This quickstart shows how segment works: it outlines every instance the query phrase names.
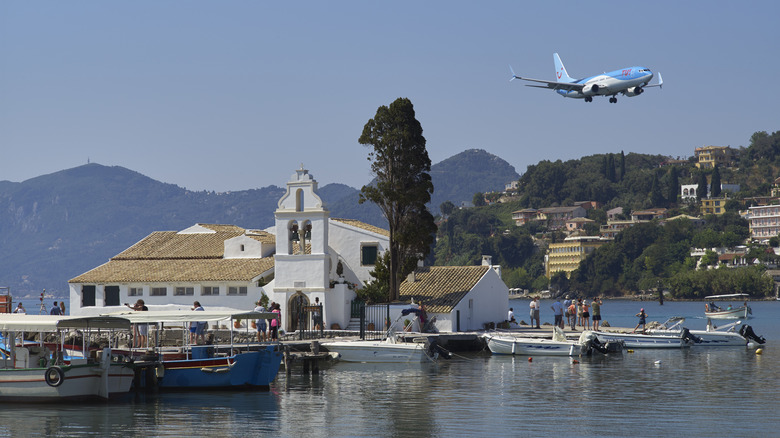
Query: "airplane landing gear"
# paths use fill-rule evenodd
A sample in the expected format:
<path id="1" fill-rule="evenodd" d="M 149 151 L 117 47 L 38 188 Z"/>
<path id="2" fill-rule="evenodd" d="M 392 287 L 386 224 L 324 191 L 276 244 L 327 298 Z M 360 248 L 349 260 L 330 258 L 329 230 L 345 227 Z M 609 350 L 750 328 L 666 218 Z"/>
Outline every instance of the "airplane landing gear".
<path id="1" fill-rule="evenodd" d="M 584 98 L 585 102 L 592 102 L 592 97 L 589 96 Z"/>
<path id="2" fill-rule="evenodd" d="M 609 100 L 610 103 L 617 103 L 617 98 L 615 97 L 611 97 Z"/>

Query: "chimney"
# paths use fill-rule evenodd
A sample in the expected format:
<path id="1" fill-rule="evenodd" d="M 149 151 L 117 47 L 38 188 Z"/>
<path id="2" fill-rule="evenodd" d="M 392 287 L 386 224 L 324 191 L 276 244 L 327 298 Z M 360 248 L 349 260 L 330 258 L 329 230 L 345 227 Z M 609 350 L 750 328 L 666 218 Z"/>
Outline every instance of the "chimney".
<path id="1" fill-rule="evenodd" d="M 488 255 L 482 255 L 482 266 L 492 266 L 492 256 Z"/>

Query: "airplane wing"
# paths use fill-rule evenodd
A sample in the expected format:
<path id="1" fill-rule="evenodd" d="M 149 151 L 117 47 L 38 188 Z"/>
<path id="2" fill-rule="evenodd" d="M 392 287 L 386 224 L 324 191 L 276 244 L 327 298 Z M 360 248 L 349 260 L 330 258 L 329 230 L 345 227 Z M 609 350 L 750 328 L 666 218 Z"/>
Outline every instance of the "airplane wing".
<path id="1" fill-rule="evenodd" d="M 583 90 L 584 84 L 552 81 L 528 78 L 519 76 L 515 74 L 511 66 L 510 65 L 510 70 L 513 76 L 510 78 L 510 82 L 515 79 L 517 79 L 544 84 L 546 85 L 533 85 L 527 84 L 526 86 L 532 87 L 553 89 L 556 90 L 579 91 Z"/>
<path id="2" fill-rule="evenodd" d="M 657 87 L 658 87 L 662 88 L 663 82 L 663 81 L 660 71 L 658 74 L 658 78 L 659 80 L 657 84 L 652 84 L 644 86 L 644 88 Z"/>

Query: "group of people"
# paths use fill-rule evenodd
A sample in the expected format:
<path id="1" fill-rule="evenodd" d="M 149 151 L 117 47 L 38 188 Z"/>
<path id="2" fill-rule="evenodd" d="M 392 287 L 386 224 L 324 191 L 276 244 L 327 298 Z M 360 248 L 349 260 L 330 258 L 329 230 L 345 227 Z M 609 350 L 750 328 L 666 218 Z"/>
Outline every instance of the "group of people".
<path id="1" fill-rule="evenodd" d="M 63 300 L 59 302 L 55 301 L 54 300 L 53 305 L 49 311 L 49 315 L 66 315 L 66 306 Z M 17 306 L 12 313 L 21 314 L 26 314 L 27 312 L 22 303 L 23 302 L 19 302 Z M 41 305 L 42 311 L 45 311 L 45 306 Z"/>
<path id="2" fill-rule="evenodd" d="M 602 302 L 599 297 L 594 298 L 590 303 L 585 299 L 579 298 L 575 300 L 571 299 L 567 294 L 563 303 L 557 298 L 551 307 L 554 317 L 554 321 L 553 325 L 565 329 L 564 317 L 572 330 L 576 330 L 576 326 L 580 326 L 587 330 L 599 330 L 601 318 L 601 308 Z M 539 297 L 533 297 L 529 304 L 529 308 L 530 324 L 531 328 L 540 328 L 541 324 L 540 317 L 540 310 Z M 510 307 L 507 318 L 507 321 L 511 323 L 517 323 L 514 313 L 514 309 Z"/>
<path id="3" fill-rule="evenodd" d="M 269 338 L 272 340 L 277 340 L 280 321 L 280 316 L 281 312 L 279 303 L 271 302 L 268 309 L 265 308 L 260 301 L 258 301 L 254 310 L 256 312 L 269 312 L 276 313 L 278 317 L 269 320 L 261 319 L 256 320 L 255 322 L 257 329 L 257 338 L 258 342 L 266 342 Z"/>

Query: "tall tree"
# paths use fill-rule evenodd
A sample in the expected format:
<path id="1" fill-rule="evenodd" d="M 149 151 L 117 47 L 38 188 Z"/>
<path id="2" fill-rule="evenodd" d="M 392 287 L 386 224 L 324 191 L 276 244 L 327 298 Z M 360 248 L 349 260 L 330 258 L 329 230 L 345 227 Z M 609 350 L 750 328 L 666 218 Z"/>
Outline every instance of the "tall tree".
<path id="1" fill-rule="evenodd" d="M 397 300 L 399 296 L 399 286 L 405 270 L 414 265 L 409 259 L 420 260 L 427 255 L 432 239 L 426 243 L 421 236 L 430 236 L 436 228 L 433 217 L 427 210 L 426 204 L 430 201 L 433 188 L 430 173 L 431 162 L 426 149 L 426 142 L 421 125 L 416 118 L 412 103 L 408 98 L 399 98 L 388 106 L 380 106 L 377 110 L 375 117 L 367 122 L 359 139 L 360 144 L 373 147 L 368 156 L 375 179 L 375 185 L 362 186 L 359 203 L 369 201 L 378 205 L 388 222 L 389 238 L 389 300 Z"/>
<path id="2" fill-rule="evenodd" d="M 699 174 L 697 190 L 697 200 L 701 201 L 700 200 L 708 197 L 708 186 L 706 174 L 704 172 L 700 172 Z"/>
<path id="3" fill-rule="evenodd" d="M 626 169 L 625 156 L 624 152 L 621 149 L 620 169 L 620 180 L 622 181 L 626 173 Z"/>
<path id="4" fill-rule="evenodd" d="M 676 203 L 677 197 L 680 191 L 678 171 L 676 166 L 670 166 L 669 175 L 669 182 L 667 194 L 667 200 L 670 205 Z"/>
<path id="5" fill-rule="evenodd" d="M 664 198 L 660 186 L 658 175 L 655 171 L 653 177 L 650 194 L 650 202 L 652 207 L 659 207 L 664 205 Z"/>
<path id="6" fill-rule="evenodd" d="M 716 165 L 712 174 L 711 183 L 711 193 L 712 197 L 719 197 L 721 193 L 721 178 L 719 169 Z"/>

